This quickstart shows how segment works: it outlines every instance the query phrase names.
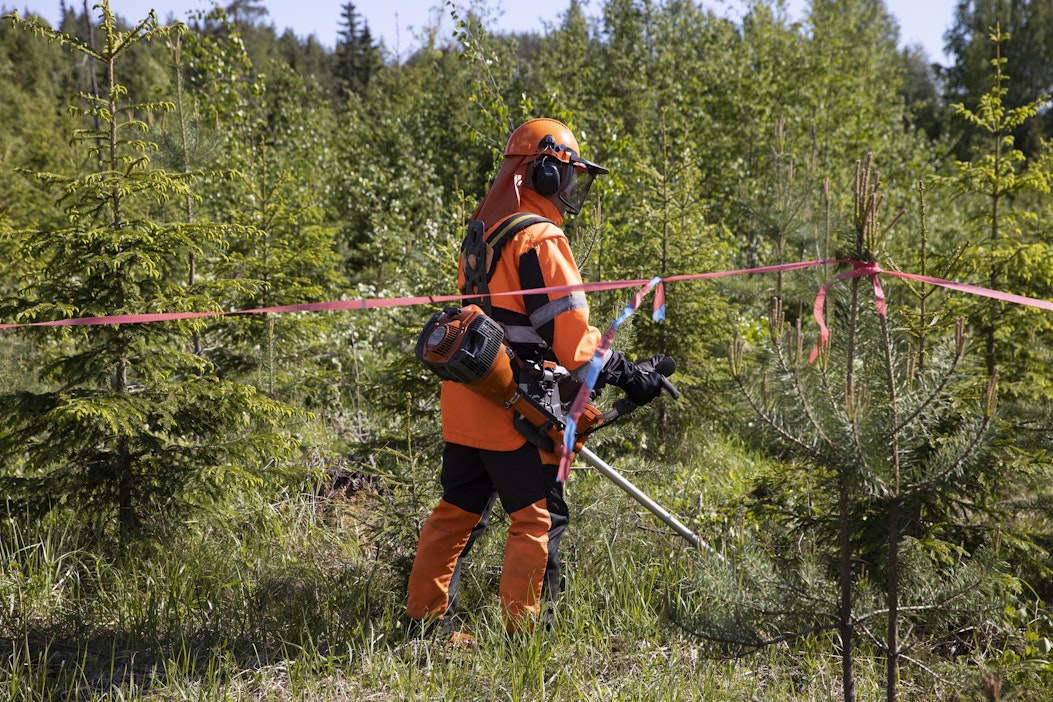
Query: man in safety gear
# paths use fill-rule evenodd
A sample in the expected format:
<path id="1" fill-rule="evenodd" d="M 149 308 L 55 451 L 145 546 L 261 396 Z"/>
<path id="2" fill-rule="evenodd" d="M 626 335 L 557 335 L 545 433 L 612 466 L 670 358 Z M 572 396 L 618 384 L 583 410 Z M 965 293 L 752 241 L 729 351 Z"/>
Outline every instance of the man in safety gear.
<path id="1" fill-rule="evenodd" d="M 559 543 L 568 522 L 568 511 L 557 475 L 560 448 L 547 452 L 528 442 L 514 425 L 512 412 L 454 381 L 442 382 L 441 403 L 444 448 L 441 478 L 443 496 L 423 527 L 408 584 L 407 616 L 428 623 L 453 617 L 463 561 L 475 541 L 486 527 L 495 498 L 499 498 L 510 520 L 498 594 L 507 630 L 531 630 L 542 612 L 542 601 L 554 602 L 560 588 Z M 530 293 L 531 289 L 580 285 L 582 279 L 561 226 L 565 213 L 578 214 L 595 176 L 608 173 L 608 169 L 581 158 L 578 143 L 566 124 L 544 117 L 523 123 L 509 136 L 500 172 L 473 215 L 490 236 L 508 219 L 524 212 L 540 215 L 536 221 L 511 235 L 486 261 L 489 293 L 524 290 L 524 295 L 490 297 L 490 316 L 503 326 L 507 343 L 520 356 L 538 355 L 582 376 L 599 343 L 602 333 L 590 324 L 586 298 L 582 292 Z M 662 376 L 648 363 L 637 365 L 610 351 L 598 381 L 621 387 L 636 405 L 653 401 L 662 388 Z M 467 257 L 462 249 L 458 288 L 465 292 Z"/>

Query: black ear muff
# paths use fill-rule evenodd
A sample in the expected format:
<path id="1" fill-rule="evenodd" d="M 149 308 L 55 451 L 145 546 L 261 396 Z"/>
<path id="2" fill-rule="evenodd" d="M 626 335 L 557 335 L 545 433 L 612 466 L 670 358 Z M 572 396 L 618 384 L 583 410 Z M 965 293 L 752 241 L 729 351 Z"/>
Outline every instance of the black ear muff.
<path id="1" fill-rule="evenodd" d="M 540 194 L 547 197 L 559 192 L 561 184 L 561 175 L 560 162 L 547 155 L 543 155 L 536 159 L 532 171 L 532 181 L 533 189 Z"/>

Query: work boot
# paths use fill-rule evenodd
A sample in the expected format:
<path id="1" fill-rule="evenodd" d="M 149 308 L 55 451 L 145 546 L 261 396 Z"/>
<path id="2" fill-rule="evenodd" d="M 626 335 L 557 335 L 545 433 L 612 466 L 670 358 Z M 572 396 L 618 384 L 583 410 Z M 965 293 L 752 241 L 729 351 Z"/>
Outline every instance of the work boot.
<path id="1" fill-rule="evenodd" d="M 475 637 L 468 633 L 460 631 L 454 631 L 450 636 L 446 645 L 453 648 L 470 649 L 474 647 L 475 643 Z"/>

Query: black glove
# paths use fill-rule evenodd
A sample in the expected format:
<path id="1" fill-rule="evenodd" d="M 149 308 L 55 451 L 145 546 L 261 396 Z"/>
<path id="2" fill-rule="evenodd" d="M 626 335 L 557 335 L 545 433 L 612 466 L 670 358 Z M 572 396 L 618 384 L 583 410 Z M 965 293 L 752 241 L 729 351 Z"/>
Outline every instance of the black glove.
<path id="1" fill-rule="evenodd" d="M 616 351 L 612 351 L 600 373 L 598 385 L 611 384 L 621 388 L 632 402 L 638 405 L 647 404 L 659 395 L 663 386 L 663 376 L 655 369 L 666 358 L 664 354 L 659 354 L 640 364 L 633 364 Z"/>

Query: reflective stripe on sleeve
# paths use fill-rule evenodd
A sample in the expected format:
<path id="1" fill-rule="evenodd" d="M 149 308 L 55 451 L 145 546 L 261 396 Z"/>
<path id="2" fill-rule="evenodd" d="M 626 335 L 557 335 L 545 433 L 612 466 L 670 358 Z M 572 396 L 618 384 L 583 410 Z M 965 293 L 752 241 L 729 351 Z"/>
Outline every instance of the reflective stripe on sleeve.
<path id="1" fill-rule="evenodd" d="M 539 327 L 554 320 L 560 314 L 570 310 L 587 308 L 587 300 L 583 292 L 574 292 L 568 295 L 555 299 L 540 307 L 530 314 L 530 321 L 534 328 Z"/>

